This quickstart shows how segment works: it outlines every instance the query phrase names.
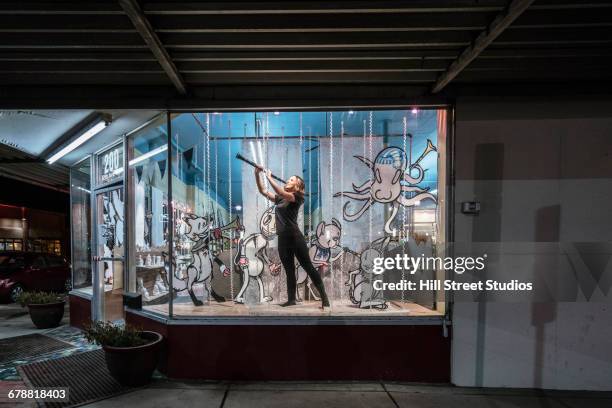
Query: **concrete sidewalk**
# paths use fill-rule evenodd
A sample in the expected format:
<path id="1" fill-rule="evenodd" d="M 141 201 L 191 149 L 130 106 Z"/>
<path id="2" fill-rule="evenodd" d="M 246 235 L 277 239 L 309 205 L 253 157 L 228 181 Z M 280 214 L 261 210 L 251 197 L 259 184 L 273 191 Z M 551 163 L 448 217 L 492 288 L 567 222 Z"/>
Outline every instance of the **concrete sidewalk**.
<path id="1" fill-rule="evenodd" d="M 156 380 L 147 387 L 88 405 L 87 407 L 136 407 L 150 408 L 173 407 L 187 408 L 191 407 L 256 408 L 274 407 L 291 408 L 345 408 L 373 407 L 432 408 L 444 407 L 459 408 L 607 408 L 612 407 L 612 393 L 465 388 L 442 385 L 429 385 L 386 383 L 290 382 L 237 383 Z M 34 333 L 45 333 L 65 337 L 71 334 L 67 327 L 47 330 L 38 330 L 34 328 L 26 310 L 16 305 L 1 305 L 0 310 L 0 339 Z M 35 403 L 18 403 L 1 398 L 8 389 L 23 387 L 23 382 L 15 380 L 0 382 L 0 407 L 35 407 Z M 75 350 L 86 351 L 81 340 L 63 339 L 70 342 L 76 341 Z M 63 324 L 67 323 L 68 313 L 67 309 Z"/>
<path id="2" fill-rule="evenodd" d="M 56 329 L 44 329 L 46 330 L 37 329 L 32 322 L 29 315 L 28 309 L 24 308 L 17 304 L 13 303 L 14 304 L 4 304 L 0 305 L 0 339 L 38 333 L 39 334 L 43 334 Z M 61 326 L 66 326 L 69 322 L 69 313 L 68 302 L 67 302 L 64 315 Z"/>
<path id="3" fill-rule="evenodd" d="M 612 407 L 612 393 L 577 392 L 463 388 L 449 386 L 366 383 L 347 383 L 277 382 L 255 383 L 215 383 L 170 381 L 164 380 L 155 382 L 146 388 L 87 405 L 87 407 L 113 407 L 122 406 L 151 408 L 178 407 L 268 408 L 345 408 L 399 407 L 406 408 L 436 408 L 441 407 L 464 408 L 597 408 Z"/>

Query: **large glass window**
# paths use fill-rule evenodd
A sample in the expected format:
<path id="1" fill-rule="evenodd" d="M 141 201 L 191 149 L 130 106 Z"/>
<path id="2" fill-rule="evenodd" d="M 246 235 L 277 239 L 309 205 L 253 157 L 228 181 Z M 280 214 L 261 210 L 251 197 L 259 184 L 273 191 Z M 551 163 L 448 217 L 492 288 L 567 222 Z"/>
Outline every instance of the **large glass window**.
<path id="1" fill-rule="evenodd" d="M 128 137 L 128 177 L 127 186 L 129 217 L 129 240 L 128 259 L 129 270 L 128 287 L 129 291 L 141 294 L 144 309 L 160 313 L 167 314 L 171 280 L 169 276 L 169 254 L 168 191 L 168 182 L 170 170 L 168 164 L 168 139 L 166 125 L 166 117 L 162 116 L 134 134 Z"/>
<path id="2" fill-rule="evenodd" d="M 20 239 L 2 238 L 0 238 L 0 250 L 17 251 L 21 251 L 22 249 L 22 242 L 24 242 Z"/>
<path id="3" fill-rule="evenodd" d="M 172 280 L 177 297 L 154 307 L 157 312 L 167 313 L 171 307 L 174 317 L 327 315 L 344 316 L 380 316 L 439 315 L 445 310 L 441 291 L 379 290 L 373 281 L 397 282 L 411 280 L 409 273 L 391 270 L 380 276 L 373 273 L 373 258 L 406 254 L 415 257 L 443 257 L 445 242 L 446 110 L 411 109 L 387 111 L 190 113 L 174 115 L 171 120 L 171 169 L 167 169 L 166 134 L 150 131 L 139 143 L 134 139 L 134 157 L 146 157 L 130 168 L 133 177 L 135 262 L 146 265 L 168 246 L 165 240 L 154 241 L 153 235 L 164 229 L 168 220 L 172 220 Z M 286 180 L 295 175 L 304 181 L 306 193 L 296 221 L 306 240 L 311 261 L 321 276 L 332 308 L 319 310 L 321 293 L 296 260 L 297 306 L 280 307 L 288 298 L 286 275 L 281 265 L 274 213 L 275 204 L 257 192 L 253 167 L 236 158 L 237 154 L 272 171 L 278 178 Z M 443 270 L 422 270 L 418 279 L 443 277 Z M 170 176 L 172 204 L 168 211 L 165 178 Z"/>
<path id="4" fill-rule="evenodd" d="M 71 168 L 70 172 L 71 188 L 71 217 L 72 239 L 72 262 L 73 288 L 92 294 L 91 238 L 91 159 L 88 158 Z"/>

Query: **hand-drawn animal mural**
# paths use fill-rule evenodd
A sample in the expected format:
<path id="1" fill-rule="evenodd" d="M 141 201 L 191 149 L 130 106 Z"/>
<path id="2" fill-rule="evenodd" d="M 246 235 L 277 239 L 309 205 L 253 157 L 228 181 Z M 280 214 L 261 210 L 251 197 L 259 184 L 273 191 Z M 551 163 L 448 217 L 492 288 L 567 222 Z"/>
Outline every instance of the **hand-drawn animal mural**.
<path id="1" fill-rule="evenodd" d="M 416 186 L 424 179 L 425 171 L 419 163 L 429 152 L 437 150 L 429 138 L 427 147 L 418 159 L 414 163 L 409 164 L 404 150 L 398 147 L 388 147 L 379 152 L 373 162 L 364 156 L 353 156 L 368 166 L 372 172 L 372 178 L 358 186 L 353 183 L 353 191 L 335 193 L 334 197 L 344 196 L 359 201 L 366 201 L 356 213 L 348 213 L 349 202 L 345 203 L 343 210 L 343 218 L 348 221 L 354 221 L 358 219 L 375 203 L 392 203 L 392 212 L 385 225 L 385 231 L 389 234 L 393 233 L 390 226 L 398 212 L 400 206 L 411 207 L 424 200 L 431 200 L 435 203 L 437 198 L 429 192 L 429 188 L 423 188 Z M 418 171 L 418 176 L 412 177 L 413 169 Z"/>
<path id="2" fill-rule="evenodd" d="M 183 218 L 186 228 L 185 236 L 194 244 L 190 249 L 192 257 L 191 263 L 186 266 L 186 273 L 183 274 L 178 268 L 174 268 L 173 288 L 177 291 L 187 290 L 194 305 L 199 306 L 203 305 L 203 301 L 197 299 L 195 295 L 193 285 L 197 283 L 203 283 L 204 287 L 204 293 L 203 300 L 208 301 L 211 295 L 218 302 L 224 302 L 225 298 L 217 294 L 212 288 L 212 283 L 213 261 L 217 264 L 224 276 L 229 276 L 229 270 L 222 261 L 213 254 L 209 248 L 209 243 L 213 229 L 213 218 L 198 216 L 194 214 L 186 214 Z"/>
<path id="3" fill-rule="evenodd" d="M 123 224 L 124 220 L 123 215 L 123 203 L 121 190 L 117 189 L 103 195 L 102 206 L 103 223 L 101 226 L 101 234 L 104 239 L 103 241 L 104 247 L 104 256 L 111 257 L 115 247 L 121 247 L 123 244 L 124 235 Z"/>
<path id="4" fill-rule="evenodd" d="M 362 308 L 370 308 L 383 310 L 388 308 L 388 305 L 384 298 L 382 290 L 377 290 L 373 288 L 373 283 L 377 276 L 373 274 L 374 258 L 384 257 L 385 251 L 390 241 L 391 237 L 385 237 L 374 241 L 364 250 L 360 253 L 360 263 L 359 268 L 349 273 L 349 280 L 345 283 L 349 288 L 349 296 L 352 302 Z"/>
<path id="5" fill-rule="evenodd" d="M 233 263 L 242 274 L 243 283 L 240 290 L 234 300 L 238 303 L 245 303 L 245 294 L 252 277 L 257 282 L 259 289 L 259 303 L 269 302 L 273 300 L 271 296 L 265 295 L 264 286 L 261 276 L 267 266 L 273 275 L 277 275 L 282 267 L 277 263 L 273 263 L 267 255 L 267 251 L 269 243 L 276 235 L 276 225 L 275 220 L 274 207 L 269 207 L 260 218 L 259 233 L 253 233 L 239 241 L 238 246 L 238 250 Z"/>
<path id="6" fill-rule="evenodd" d="M 314 267 L 318 269 L 323 276 L 322 269 L 328 266 L 342 256 L 343 251 L 338 252 L 336 255 L 332 256 L 332 250 L 340 245 L 342 227 L 339 221 L 332 217 L 331 223 L 327 224 L 322 220 L 318 225 L 316 231 L 316 235 L 309 249 L 309 255 Z M 306 282 L 306 286 L 311 296 L 316 300 L 320 300 L 313 290 L 306 271 L 298 264 L 296 266 L 296 279 L 298 288 L 297 295 L 297 300 L 301 302 L 299 286 Z"/>

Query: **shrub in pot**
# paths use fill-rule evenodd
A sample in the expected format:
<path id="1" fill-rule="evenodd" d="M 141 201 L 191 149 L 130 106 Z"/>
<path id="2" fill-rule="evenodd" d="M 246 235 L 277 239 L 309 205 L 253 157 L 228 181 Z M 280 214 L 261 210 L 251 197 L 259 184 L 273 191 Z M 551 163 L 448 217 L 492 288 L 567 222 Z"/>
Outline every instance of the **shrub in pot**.
<path id="1" fill-rule="evenodd" d="M 53 292 L 26 291 L 21 293 L 17 298 L 17 302 L 23 307 L 28 307 L 30 317 L 35 326 L 40 329 L 45 329 L 59 326 L 64 314 L 65 300 L 64 296 Z"/>
<path id="2" fill-rule="evenodd" d="M 128 386 L 141 386 L 150 382 L 153 372 L 157 366 L 160 347 L 163 338 L 160 333 L 149 331 L 143 331 L 129 325 L 120 325 L 109 322 L 95 322 L 85 328 L 85 336 L 88 341 L 101 345 L 105 353 L 106 364 L 110 373 L 120 384 Z"/>

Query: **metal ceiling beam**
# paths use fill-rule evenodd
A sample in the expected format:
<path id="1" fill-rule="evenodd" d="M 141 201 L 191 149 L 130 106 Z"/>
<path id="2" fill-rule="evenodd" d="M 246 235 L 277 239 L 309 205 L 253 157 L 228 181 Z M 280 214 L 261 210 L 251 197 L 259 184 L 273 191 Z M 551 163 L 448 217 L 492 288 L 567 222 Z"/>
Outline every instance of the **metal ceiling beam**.
<path id="1" fill-rule="evenodd" d="M 476 58 L 514 21 L 532 4 L 534 0 L 512 0 L 509 4 L 505 11 L 499 14 L 489 25 L 487 29 L 480 33 L 476 39 L 466 48 L 448 68 L 443 74 L 441 74 L 432 88 L 432 93 L 436 93 L 440 91 L 456 77 Z"/>
<path id="2" fill-rule="evenodd" d="M 503 9 L 504 3 L 498 0 L 486 0 L 479 2 L 472 0 L 413 0 L 409 2 L 395 0 L 396 1 L 353 1 L 347 2 L 309 1 L 288 1 L 238 2 L 199 2 L 195 1 L 177 2 L 147 2 L 145 9 L 147 14 L 168 15 L 223 15 L 242 14 L 253 15 L 274 14 L 278 15 L 301 14 L 338 14 L 357 13 L 361 14 L 382 13 L 406 13 L 467 12 L 483 12 L 498 11 Z"/>
<path id="3" fill-rule="evenodd" d="M 345 51 L 332 50 L 324 51 L 230 51 L 222 52 L 180 51 L 172 53 L 173 60 L 180 67 L 182 63 L 257 62 L 315 62 L 348 61 L 356 63 L 360 61 L 370 62 L 377 61 L 447 61 L 445 67 L 458 56 L 461 50 L 447 49 L 379 50 L 359 50 Z M 148 52 L 144 53 L 128 52 L 123 53 L 65 52 L 56 52 L 6 51 L 0 54 L 0 62 L 4 63 L 69 63 L 77 67 L 82 63 L 117 63 L 122 67 L 123 63 L 134 64 L 153 64 L 159 71 L 163 72 L 154 57 Z M 505 49 L 487 48 L 477 59 L 529 59 L 568 58 L 591 58 L 612 57 L 612 50 L 608 47 L 588 47 L 582 47 Z M 32 69 L 38 69 L 36 65 L 32 64 Z"/>
<path id="4" fill-rule="evenodd" d="M 140 34 L 160 64 L 179 93 L 184 95 L 188 92 L 184 81 L 180 73 L 149 22 L 143 12 L 136 0 L 118 0 L 121 6 L 128 16 L 136 29 Z"/>
<path id="5" fill-rule="evenodd" d="M 68 176 L 63 184 L 54 184 L 43 182 L 41 178 L 37 177 L 26 176 L 20 171 L 14 172 L 5 168 L 0 168 L 3 170 L 0 177 L 3 177 L 16 180 L 30 184 L 35 185 L 46 188 L 55 190 L 61 192 L 68 193 L 69 191 L 68 186 L 69 180 Z"/>
<path id="6" fill-rule="evenodd" d="M 39 158 L 12 158 L 8 159 L 0 159 L 0 165 L 9 164 L 25 164 L 40 163 L 44 163 L 44 160 L 43 160 Z"/>
<path id="7" fill-rule="evenodd" d="M 403 0 L 387 1 L 380 0 L 375 2 L 368 1 L 335 2 L 313 1 L 283 1 L 247 2 L 241 1 L 233 2 L 223 1 L 147 2 L 143 7 L 147 15 L 182 15 L 207 14 L 220 15 L 243 14 L 320 14 L 359 13 L 363 14 L 380 13 L 446 13 L 489 12 L 501 11 L 505 8 L 503 1 L 493 0 L 414 0 L 407 2 Z M 46 2 L 28 2 L 16 1 L 4 1 L 0 3 L 0 15 L 71 15 L 86 16 L 97 15 L 114 16 L 123 14 L 122 10 L 113 2 L 86 2 L 68 1 Z M 558 0 L 547 4 L 536 4 L 533 9 L 544 10 L 571 10 L 612 8 L 612 3 L 603 0 L 593 1 Z"/>

